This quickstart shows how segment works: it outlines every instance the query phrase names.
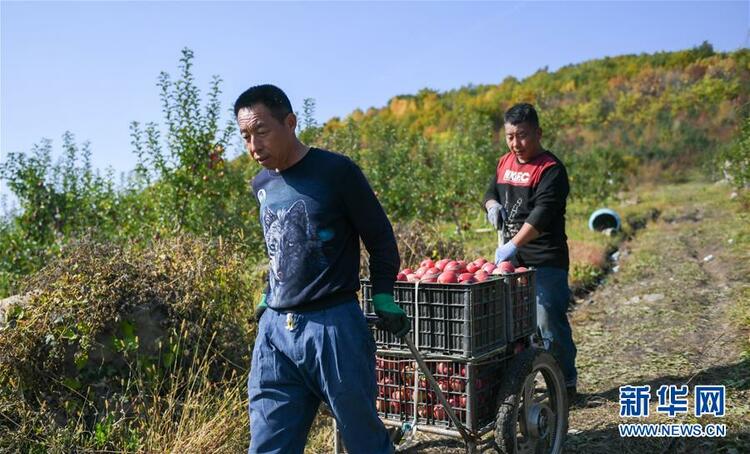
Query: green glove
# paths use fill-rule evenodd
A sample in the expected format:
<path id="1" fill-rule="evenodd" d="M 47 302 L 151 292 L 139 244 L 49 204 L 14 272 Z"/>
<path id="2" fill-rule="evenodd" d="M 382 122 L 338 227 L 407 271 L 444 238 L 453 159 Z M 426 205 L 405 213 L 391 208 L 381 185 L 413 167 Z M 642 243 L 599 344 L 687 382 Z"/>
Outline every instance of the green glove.
<path id="1" fill-rule="evenodd" d="M 254 315 L 256 322 L 258 322 L 262 316 L 264 311 L 267 309 L 266 299 L 267 297 L 266 293 L 263 293 L 261 299 L 260 303 L 257 306 L 254 311 Z"/>
<path id="2" fill-rule="evenodd" d="M 385 330 L 393 334 L 397 337 L 402 337 L 410 331 L 410 322 L 405 313 L 394 301 L 393 295 L 389 294 L 381 293 L 373 296 L 373 304 L 375 308 L 375 312 L 379 319 L 375 325 L 380 329 Z"/>

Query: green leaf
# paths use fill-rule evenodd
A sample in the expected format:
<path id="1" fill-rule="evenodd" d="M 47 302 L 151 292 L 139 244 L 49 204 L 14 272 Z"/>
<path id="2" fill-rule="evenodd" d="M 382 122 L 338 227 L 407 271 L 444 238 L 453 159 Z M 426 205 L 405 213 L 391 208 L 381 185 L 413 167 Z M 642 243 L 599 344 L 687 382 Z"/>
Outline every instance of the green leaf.
<path id="1" fill-rule="evenodd" d="M 76 379 L 71 377 L 66 377 L 68 378 L 63 379 L 62 383 L 67 387 L 68 387 L 74 390 L 78 390 L 82 387 L 81 382 Z"/>

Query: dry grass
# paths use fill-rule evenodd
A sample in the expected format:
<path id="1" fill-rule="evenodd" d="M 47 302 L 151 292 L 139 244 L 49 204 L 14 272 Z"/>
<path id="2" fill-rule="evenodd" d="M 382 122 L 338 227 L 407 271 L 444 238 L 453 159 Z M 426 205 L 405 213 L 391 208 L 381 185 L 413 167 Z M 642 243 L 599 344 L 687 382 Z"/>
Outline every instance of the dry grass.
<path id="1" fill-rule="evenodd" d="M 11 310 L 0 337 L 0 451 L 23 452 L 68 452 L 84 450 L 106 450 L 120 452 L 184 452 L 183 446 L 204 446 L 196 452 L 232 452 L 247 441 L 247 419 L 241 397 L 248 366 L 254 327 L 247 322 L 256 280 L 238 249 L 215 241 L 184 237 L 156 242 L 147 249 L 81 242 L 28 281 L 27 288 L 36 290 L 28 305 Z"/>

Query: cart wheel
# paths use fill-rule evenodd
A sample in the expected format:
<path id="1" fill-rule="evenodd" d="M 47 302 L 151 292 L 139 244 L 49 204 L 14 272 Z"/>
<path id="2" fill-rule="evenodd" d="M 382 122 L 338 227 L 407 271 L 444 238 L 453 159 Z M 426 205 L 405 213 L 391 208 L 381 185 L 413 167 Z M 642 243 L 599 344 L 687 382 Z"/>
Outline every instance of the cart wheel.
<path id="1" fill-rule="evenodd" d="M 516 453 L 561 453 L 568 425 L 568 405 L 562 373 L 557 362 L 547 351 L 529 347 L 511 360 L 508 368 L 505 372 L 498 396 L 498 409 L 495 430 L 495 440 L 498 452 L 507 454 Z"/>

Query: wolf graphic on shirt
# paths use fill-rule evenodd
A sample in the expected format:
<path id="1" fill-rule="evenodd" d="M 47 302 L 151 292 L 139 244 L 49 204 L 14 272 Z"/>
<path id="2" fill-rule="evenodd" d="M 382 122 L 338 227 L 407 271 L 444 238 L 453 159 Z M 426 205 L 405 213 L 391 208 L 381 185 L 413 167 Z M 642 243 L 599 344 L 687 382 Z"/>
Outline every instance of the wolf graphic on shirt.
<path id="1" fill-rule="evenodd" d="M 298 291 L 309 283 L 312 277 L 316 275 L 322 270 L 324 263 L 320 242 L 316 237 L 314 230 L 310 224 L 306 206 L 303 200 L 297 200 L 287 209 L 280 209 L 276 211 L 266 208 L 263 215 L 264 234 L 270 263 L 270 272 L 269 281 L 271 292 L 270 297 L 277 301 L 277 305 L 283 301 L 283 294 L 285 290 L 292 291 Z M 274 299 L 280 297 L 281 301 Z"/>

